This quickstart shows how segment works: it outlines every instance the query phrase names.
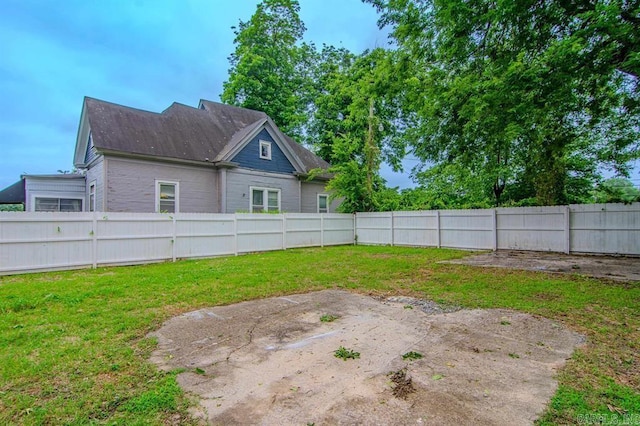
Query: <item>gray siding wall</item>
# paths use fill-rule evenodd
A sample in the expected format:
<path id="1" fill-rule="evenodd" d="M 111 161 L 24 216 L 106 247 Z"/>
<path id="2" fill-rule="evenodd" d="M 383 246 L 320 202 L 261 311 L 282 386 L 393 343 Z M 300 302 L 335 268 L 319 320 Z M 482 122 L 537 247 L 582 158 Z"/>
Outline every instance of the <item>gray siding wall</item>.
<path id="1" fill-rule="evenodd" d="M 302 182 L 302 213 L 317 213 L 317 198 L 318 194 L 330 194 L 325 188 L 325 183 L 317 182 Z M 339 204 L 338 200 L 334 200 L 330 202 L 329 209 L 329 213 L 334 213 Z"/>
<path id="2" fill-rule="evenodd" d="M 250 210 L 250 187 L 257 187 L 279 189 L 281 190 L 281 211 L 291 213 L 296 213 L 300 211 L 299 181 L 295 176 L 277 175 L 269 173 L 255 172 L 244 170 L 233 169 L 227 171 L 226 213 L 234 213 L 240 211 L 246 212 Z"/>
<path id="3" fill-rule="evenodd" d="M 262 170 L 277 173 L 294 173 L 295 169 L 283 152 L 265 128 L 260 133 L 247 144 L 239 153 L 235 155 L 231 161 L 237 163 L 242 167 L 257 170 Z M 259 143 L 260 140 L 271 142 L 271 160 L 263 159 L 260 158 Z"/>
<path id="4" fill-rule="evenodd" d="M 216 192 L 217 186 L 217 172 L 213 169 L 191 166 L 148 161 L 107 157 L 106 162 L 106 177 L 107 181 L 106 196 L 106 211 L 119 212 L 155 212 L 156 180 L 179 182 L 179 212 L 208 213 L 217 213 L 219 209 Z"/>
<path id="5" fill-rule="evenodd" d="M 25 196 L 26 211 L 34 211 L 35 207 L 34 202 L 34 197 L 53 198 L 63 198 L 82 199 L 83 211 L 86 207 L 85 194 L 85 177 L 72 178 L 26 177 L 25 182 Z"/>
<path id="6" fill-rule="evenodd" d="M 87 204 L 89 201 L 89 187 L 91 182 L 96 181 L 96 211 L 105 211 L 104 204 L 105 195 L 104 188 L 104 159 L 102 156 L 87 170 L 86 177 L 86 196 Z M 89 206 L 88 203 L 85 207 L 85 211 L 89 211 Z"/>

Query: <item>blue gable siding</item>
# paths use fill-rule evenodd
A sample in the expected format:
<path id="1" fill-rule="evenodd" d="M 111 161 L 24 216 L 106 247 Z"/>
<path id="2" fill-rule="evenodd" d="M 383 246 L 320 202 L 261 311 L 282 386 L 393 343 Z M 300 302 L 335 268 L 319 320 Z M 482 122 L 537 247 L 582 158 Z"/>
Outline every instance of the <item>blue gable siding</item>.
<path id="1" fill-rule="evenodd" d="M 231 161 L 237 163 L 242 167 L 259 170 L 281 173 L 292 173 L 296 171 L 294 166 L 290 162 L 265 128 L 260 133 L 247 144 Z M 271 142 L 271 160 L 261 159 L 259 151 L 259 140 Z"/>

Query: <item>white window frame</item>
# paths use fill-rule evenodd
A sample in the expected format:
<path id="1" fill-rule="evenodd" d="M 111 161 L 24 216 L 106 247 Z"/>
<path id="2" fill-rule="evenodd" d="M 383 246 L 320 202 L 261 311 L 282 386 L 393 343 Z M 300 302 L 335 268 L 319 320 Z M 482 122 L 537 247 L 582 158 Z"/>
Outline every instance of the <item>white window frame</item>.
<path id="1" fill-rule="evenodd" d="M 96 180 L 94 180 L 90 182 L 89 186 L 89 190 L 88 207 L 89 211 L 92 212 L 96 211 L 96 189 L 97 187 Z"/>
<path id="2" fill-rule="evenodd" d="M 280 212 L 281 210 L 281 190 L 277 188 L 255 187 L 251 186 L 249 189 L 249 212 L 254 213 L 253 195 L 254 191 L 263 191 L 263 201 L 262 212 L 269 212 L 268 205 L 268 192 L 276 192 L 278 196 L 278 202 L 277 211 Z"/>
<path id="3" fill-rule="evenodd" d="M 161 213 L 160 206 L 160 189 L 161 185 L 175 185 L 174 214 L 179 212 L 179 181 L 163 180 L 155 180 L 155 210 L 157 213 Z"/>
<path id="4" fill-rule="evenodd" d="M 32 202 L 32 211 L 36 212 L 39 210 L 36 210 L 37 204 L 36 199 L 56 199 L 58 202 L 58 209 L 53 212 L 61 212 L 60 207 L 60 202 L 62 199 L 67 200 L 76 200 L 80 201 L 81 206 L 79 212 L 83 212 L 85 201 L 83 197 L 69 196 L 61 196 L 55 195 L 55 196 L 43 194 L 42 195 L 37 194 L 33 195 L 31 200 Z"/>
<path id="5" fill-rule="evenodd" d="M 329 195 L 324 193 L 318 193 L 317 196 L 317 213 L 329 213 Z M 327 211 L 321 211 L 320 204 L 320 198 L 322 197 L 326 198 L 326 205 L 325 210 Z"/>
<path id="6" fill-rule="evenodd" d="M 268 141 L 260 140 L 259 141 L 259 155 L 261 159 L 271 160 L 272 158 L 272 143 Z M 267 147 L 267 155 L 263 155 L 263 147 Z"/>

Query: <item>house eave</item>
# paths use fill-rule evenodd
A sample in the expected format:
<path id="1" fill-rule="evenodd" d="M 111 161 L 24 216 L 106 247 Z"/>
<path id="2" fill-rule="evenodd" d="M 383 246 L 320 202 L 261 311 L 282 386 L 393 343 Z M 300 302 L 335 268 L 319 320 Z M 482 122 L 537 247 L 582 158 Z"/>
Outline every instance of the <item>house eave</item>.
<path id="1" fill-rule="evenodd" d="M 204 159 L 200 161 L 153 155 L 141 154 L 115 150 L 101 149 L 97 150 L 104 156 L 110 156 L 143 160 L 168 163 L 183 164 L 191 165 L 210 168 L 225 167 L 233 167 L 238 165 L 236 163 L 228 162 L 215 162 L 208 159 Z"/>

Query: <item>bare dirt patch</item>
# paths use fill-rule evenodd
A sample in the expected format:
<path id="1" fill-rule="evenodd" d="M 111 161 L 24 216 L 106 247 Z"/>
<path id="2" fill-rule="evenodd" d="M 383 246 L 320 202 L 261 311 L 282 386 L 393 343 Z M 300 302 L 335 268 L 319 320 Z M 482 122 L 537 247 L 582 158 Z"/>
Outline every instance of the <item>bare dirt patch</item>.
<path id="1" fill-rule="evenodd" d="M 430 302 L 406 298 L 384 300 L 337 290 L 266 299 L 199 310 L 173 318 L 151 335 L 157 337 L 159 344 L 151 359 L 165 370 L 182 368 L 187 370 L 178 375 L 178 381 L 186 391 L 198 396 L 200 402 L 193 414 L 212 424 L 456 424 L 531 424 L 541 413 L 558 386 L 553 376 L 582 340 L 581 336 L 549 320 L 509 310 L 460 310 L 451 312 Z M 341 359 L 333 355 L 341 347 L 359 353 L 360 357 Z M 323 315 L 336 316 L 334 321 L 320 321 Z"/>
<path id="2" fill-rule="evenodd" d="M 569 255 L 558 253 L 519 251 L 505 251 L 496 252 L 473 255 L 464 258 L 443 262 L 448 263 L 463 264 L 475 266 L 498 267 L 526 270 L 542 271 L 556 273 L 575 274 L 621 281 L 640 281 L 640 258 L 636 257 L 581 255 Z"/>

